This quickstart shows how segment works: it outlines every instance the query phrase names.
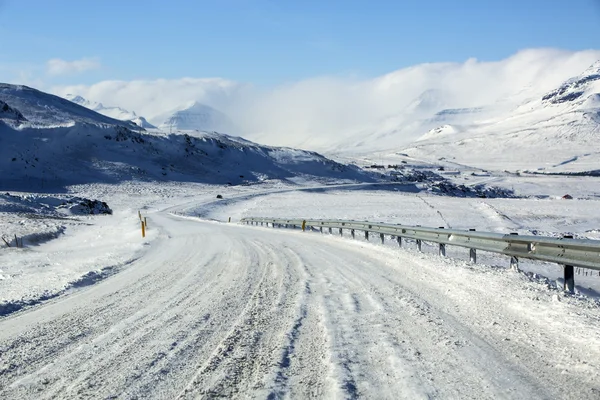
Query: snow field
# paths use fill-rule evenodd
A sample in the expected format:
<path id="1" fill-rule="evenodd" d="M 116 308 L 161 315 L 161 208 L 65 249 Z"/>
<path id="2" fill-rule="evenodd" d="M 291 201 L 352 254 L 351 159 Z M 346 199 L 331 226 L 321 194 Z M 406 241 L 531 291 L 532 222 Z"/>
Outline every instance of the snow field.
<path id="1" fill-rule="evenodd" d="M 264 398 L 491 398 L 597 398 L 600 366 L 600 309 L 594 298 L 564 295 L 542 278 L 507 270 L 508 259 L 478 254 L 481 264 L 468 265 L 468 250 L 448 246 L 448 254 L 458 258 L 438 258 L 435 246 L 424 246 L 425 253 L 417 253 L 412 242 L 398 250 L 395 243 L 378 244 L 378 236 L 367 244 L 358 232 L 357 240 L 295 230 L 275 229 L 223 223 L 231 216 L 234 222 L 243 216 L 306 217 L 364 219 L 436 226 L 469 227 L 479 223 L 491 231 L 545 229 L 549 232 L 566 224 L 582 234 L 594 223 L 593 201 L 573 201 L 574 219 L 560 220 L 561 200 L 459 199 L 379 190 L 361 184 L 348 191 L 332 187 L 299 190 L 275 182 L 255 187 L 225 187 L 177 184 L 90 185 L 72 188 L 85 197 L 105 199 L 116 213 L 109 217 L 90 217 L 82 227 L 68 230 L 58 239 L 21 253 L 32 269 L 20 282 L 44 288 L 34 269 L 37 257 L 80 262 L 85 272 L 97 265 L 131 261 L 123 268 L 96 284 L 0 319 L 0 397 L 25 399 L 98 397 L 137 398 L 259 397 Z M 141 239 L 137 210 L 149 219 L 149 238 Z M 75 271 L 59 264 L 48 271 L 58 275 Z"/>

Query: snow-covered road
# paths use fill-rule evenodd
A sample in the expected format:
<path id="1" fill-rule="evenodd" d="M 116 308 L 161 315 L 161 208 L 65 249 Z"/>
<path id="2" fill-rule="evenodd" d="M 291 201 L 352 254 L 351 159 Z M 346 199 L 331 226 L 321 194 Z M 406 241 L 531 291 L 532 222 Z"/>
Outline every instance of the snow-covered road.
<path id="1" fill-rule="evenodd" d="M 596 399 L 600 397 L 600 320 L 597 308 L 586 308 L 569 301 L 553 301 L 554 293 L 519 273 L 478 266 L 326 235 L 199 221 L 159 212 L 149 215 L 150 228 L 159 232 L 146 253 L 122 272 L 98 284 L 48 302 L 36 308 L 0 320 L 0 399 L 144 398 L 309 398 L 433 398 Z"/>

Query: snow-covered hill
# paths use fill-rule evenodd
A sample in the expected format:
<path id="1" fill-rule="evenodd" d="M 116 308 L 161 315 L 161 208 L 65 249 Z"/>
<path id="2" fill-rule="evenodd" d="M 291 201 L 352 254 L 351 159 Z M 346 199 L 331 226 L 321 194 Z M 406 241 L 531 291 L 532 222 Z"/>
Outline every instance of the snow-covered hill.
<path id="1" fill-rule="evenodd" d="M 493 103 L 466 106 L 440 90 L 427 90 L 415 99 L 408 107 L 370 127 L 364 128 L 357 134 L 342 138 L 338 144 L 328 151 L 342 156 L 393 155 L 389 161 L 394 162 L 393 154 L 406 154 L 416 159 L 434 161 L 443 158 L 458 163 L 487 169 L 506 170 L 525 170 L 548 173 L 586 172 L 600 170 L 600 150 L 597 145 L 600 134 L 600 60 L 581 73 L 548 91 L 540 91 L 534 87 L 524 87 L 519 91 L 497 99 Z"/>
<path id="2" fill-rule="evenodd" d="M 191 134 L 149 134 L 131 122 L 115 120 L 61 98 L 26 87 L 1 84 L 0 89 L 0 100 L 10 108 L 12 116 L 18 111 L 27 121 L 17 125 L 0 121 L 0 187 L 4 190 L 46 190 L 72 184 L 95 182 L 118 182 L 126 180 L 160 180 L 231 184 L 250 183 L 268 179 L 337 181 L 342 180 L 372 180 L 357 168 L 336 163 L 316 153 L 293 149 L 262 146 L 243 139 L 215 133 L 195 132 Z"/>
<path id="3" fill-rule="evenodd" d="M 180 130 L 217 131 L 231 133 L 234 128 L 234 126 L 230 119 L 223 113 L 209 106 L 196 102 L 181 110 L 175 112 L 169 116 L 158 127 L 167 132 Z"/>
<path id="4" fill-rule="evenodd" d="M 457 113 L 437 113 L 436 117 L 445 116 L 434 120 L 439 121 L 441 126 L 421 136 L 419 141 L 400 151 L 417 158 L 434 159 L 444 157 L 460 163 L 498 169 L 523 170 L 534 170 L 547 173 L 580 172 L 600 170 L 600 150 L 597 145 L 600 134 L 600 60 L 578 76 L 571 78 L 555 89 L 539 97 L 514 106 L 511 110 L 489 107 Z"/>
<path id="5" fill-rule="evenodd" d="M 114 119 L 97 113 L 85 107 L 76 104 L 63 98 L 42 92 L 26 86 L 0 83 L 0 101 L 5 103 L 14 110 L 18 110 L 25 118 L 27 122 L 23 123 L 23 128 L 73 127 L 76 124 L 82 124 L 98 126 L 113 125 L 122 125 L 134 129 L 138 128 L 135 124 Z"/>

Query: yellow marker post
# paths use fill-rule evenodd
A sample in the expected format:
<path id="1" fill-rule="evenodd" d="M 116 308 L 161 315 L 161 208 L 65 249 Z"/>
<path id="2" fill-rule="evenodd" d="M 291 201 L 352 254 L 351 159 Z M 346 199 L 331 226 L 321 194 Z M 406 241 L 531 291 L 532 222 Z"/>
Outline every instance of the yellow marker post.
<path id="1" fill-rule="evenodd" d="M 305 231 L 306 225 L 306 220 L 303 220 L 302 225 L 302 231 Z"/>
<path id="2" fill-rule="evenodd" d="M 141 225 L 142 233 L 142 237 L 145 238 L 145 224 L 142 220 Z"/>

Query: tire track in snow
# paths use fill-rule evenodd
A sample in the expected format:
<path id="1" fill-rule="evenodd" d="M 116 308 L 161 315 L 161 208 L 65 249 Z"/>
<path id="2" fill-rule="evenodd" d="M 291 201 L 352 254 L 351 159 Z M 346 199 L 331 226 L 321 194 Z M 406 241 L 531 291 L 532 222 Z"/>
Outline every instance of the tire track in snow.
<path id="1" fill-rule="evenodd" d="M 298 319 L 296 305 L 303 286 L 299 267 L 264 243 L 259 244 L 251 243 L 260 260 L 271 260 L 265 266 L 260 280 L 246 307 L 242 312 L 236 324 L 207 362 L 200 367 L 197 374 L 179 398 L 191 398 L 199 395 L 211 397 L 217 396 L 236 397 L 251 390 L 266 390 L 265 376 L 270 376 L 274 365 L 285 368 L 289 367 L 290 346 L 280 342 L 286 336 L 294 335 Z M 285 376 L 281 371 L 276 377 Z M 284 336 L 286 330 L 292 332 Z M 287 358 L 288 364 L 283 366 Z"/>
<path id="2" fill-rule="evenodd" d="M 593 379 L 582 379 L 583 367 L 564 376 L 550 362 L 557 361 L 569 366 L 567 356 L 555 357 L 530 346 L 529 334 L 535 334 L 546 350 L 562 346 L 577 357 L 586 358 L 565 337 L 545 335 L 543 330 L 527 326 L 527 319 L 506 307 L 507 298 L 495 299 L 500 290 L 492 285 L 507 285 L 500 275 L 479 276 L 466 267 L 449 266 L 449 262 L 402 250 L 393 250 L 367 243 L 306 233 L 188 221 L 157 215 L 154 224 L 170 232 L 171 237 L 122 273 L 80 293 L 0 322 L 0 397 L 31 399 L 58 398 L 176 398 L 219 397 L 238 398 L 477 398 L 558 398 L 568 393 L 579 398 L 594 398 Z M 511 280 L 512 290 L 523 296 L 520 281 Z M 597 361 L 586 359 L 591 372 Z M 499 319 L 500 327 L 490 325 Z"/>
<path id="3" fill-rule="evenodd" d="M 356 254 L 355 263 L 348 263 L 353 253 L 343 255 L 327 251 L 327 259 L 329 263 L 337 257 L 340 261 L 320 270 L 332 273 L 324 278 L 324 283 L 330 286 L 329 303 L 333 340 L 341 350 L 337 351 L 339 369 L 343 378 L 346 398 L 367 395 L 373 387 L 388 387 L 387 391 L 379 396 L 387 398 L 430 398 L 467 397 L 464 393 L 478 393 L 474 398 L 493 398 L 500 395 L 506 398 L 552 398 L 528 376 L 465 326 L 444 312 L 435 308 L 418 295 L 406 290 L 402 285 L 381 277 L 381 265 Z M 362 369 L 364 365 L 376 365 L 379 372 L 386 371 L 389 376 L 373 375 L 369 369 Z M 439 382 L 460 382 L 460 384 L 440 385 Z M 360 352 L 353 350 L 360 348 L 367 349 Z M 492 371 L 503 371 L 498 376 Z M 482 391 L 482 384 L 489 389 Z"/>

